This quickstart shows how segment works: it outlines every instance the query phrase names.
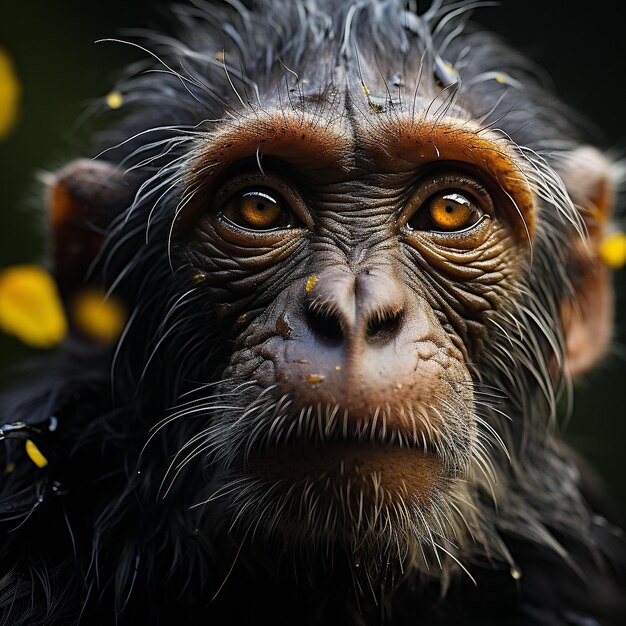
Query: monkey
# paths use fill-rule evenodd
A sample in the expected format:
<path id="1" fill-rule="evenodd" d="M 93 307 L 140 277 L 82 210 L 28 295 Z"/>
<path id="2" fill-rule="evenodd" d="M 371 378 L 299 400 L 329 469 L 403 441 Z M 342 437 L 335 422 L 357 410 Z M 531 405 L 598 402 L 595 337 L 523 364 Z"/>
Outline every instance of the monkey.
<path id="1" fill-rule="evenodd" d="M 70 324 L 61 352 L 3 394 L 1 402 L 0 623 L 14 626 L 40 624 L 377 624 L 574 626 L 626 624 L 626 554 L 620 532 L 607 519 L 577 457 L 558 436 L 557 419 L 572 380 L 590 370 L 610 346 L 613 315 L 611 276 L 598 251 L 618 200 L 619 164 L 586 140 L 573 115 L 541 82 L 526 58 L 469 19 L 479 3 L 436 0 L 424 12 L 395 0 L 193 2 L 171 8 L 176 32 L 128 41 L 146 56 L 115 88 L 125 106 L 106 115 L 111 119 L 92 159 L 77 159 L 56 172 L 45 193 L 50 223 L 50 263 Z M 125 305 L 129 317 L 113 343 L 96 340 L 80 327 L 71 304 L 84 289 L 99 288 Z M 23 443 L 27 439 L 47 461 L 39 464 Z"/>

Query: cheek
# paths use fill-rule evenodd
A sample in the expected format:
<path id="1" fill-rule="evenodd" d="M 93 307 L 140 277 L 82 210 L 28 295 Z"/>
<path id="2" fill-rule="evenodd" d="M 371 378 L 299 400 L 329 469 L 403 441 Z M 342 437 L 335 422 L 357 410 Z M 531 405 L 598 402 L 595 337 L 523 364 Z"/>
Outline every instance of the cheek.
<path id="1" fill-rule="evenodd" d="M 452 342 L 469 362 L 478 358 L 492 318 L 510 307 L 510 302 L 523 285 L 528 255 L 519 245 L 508 229 L 493 224 L 491 230 L 476 248 L 451 248 L 425 236 L 412 246 L 405 248 L 407 268 L 407 281 L 426 298 L 438 317 L 440 323 L 446 330 Z M 418 281 L 408 276 L 414 277 L 416 273 L 420 276 Z"/>
<path id="2" fill-rule="evenodd" d="M 187 241 L 183 243 L 184 251 L 182 255 L 183 263 L 190 268 L 190 274 L 203 282 L 207 292 L 207 298 L 214 306 L 220 317 L 227 318 L 232 325 L 238 321 L 241 328 L 248 323 L 251 311 L 269 306 L 295 282 L 305 277 L 307 270 L 308 242 L 301 229 L 294 229 L 286 234 L 269 233 L 265 236 L 247 240 L 223 227 L 219 229 L 214 219 L 204 218 L 191 232 Z"/>

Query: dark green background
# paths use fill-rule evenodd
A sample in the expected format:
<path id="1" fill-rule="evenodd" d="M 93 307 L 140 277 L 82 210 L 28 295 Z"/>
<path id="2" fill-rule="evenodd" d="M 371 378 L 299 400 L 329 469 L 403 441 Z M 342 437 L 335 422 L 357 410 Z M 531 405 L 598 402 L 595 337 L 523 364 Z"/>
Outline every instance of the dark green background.
<path id="1" fill-rule="evenodd" d="M 41 189 L 34 181 L 36 172 L 54 169 L 75 156 L 81 155 L 79 119 L 89 103 L 109 92 L 118 70 L 140 56 L 128 47 L 111 44 L 94 44 L 95 39 L 118 36 L 123 27 L 167 25 L 163 2 L 109 0 L 105 3 L 65 0 L 54 2 L 0 0 L 0 43 L 14 59 L 23 87 L 21 118 L 15 132 L 0 145 L 0 267 L 44 258 L 45 225 L 40 210 Z M 623 26 L 615 14 L 617 3 L 607 0 L 586 3 L 578 2 L 505 0 L 499 8 L 485 8 L 477 13 L 477 19 L 500 32 L 549 71 L 562 98 L 596 123 L 597 143 L 622 155 L 626 146 L 624 82 L 626 43 Z M 595 464 L 607 481 L 617 504 L 615 514 L 626 521 L 626 488 L 622 477 L 626 469 L 626 425 L 624 401 L 626 390 L 626 302 L 626 278 L 618 275 L 618 331 L 613 355 L 595 373 L 577 387 L 575 412 L 566 437 Z M 20 345 L 16 340 L 0 335 L 0 367 L 33 352 Z"/>

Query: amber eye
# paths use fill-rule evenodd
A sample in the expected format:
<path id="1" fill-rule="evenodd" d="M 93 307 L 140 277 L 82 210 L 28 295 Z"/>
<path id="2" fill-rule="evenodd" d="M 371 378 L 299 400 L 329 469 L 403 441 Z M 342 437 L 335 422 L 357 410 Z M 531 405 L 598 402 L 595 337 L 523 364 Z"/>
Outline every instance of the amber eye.
<path id="1" fill-rule="evenodd" d="M 288 205 L 278 193 L 268 189 L 248 189 L 235 194 L 226 204 L 222 213 L 228 220 L 241 227 L 252 230 L 264 231 L 279 228 L 287 228 L 291 226 L 292 214 Z"/>
<path id="2" fill-rule="evenodd" d="M 428 185 L 421 189 L 415 200 L 418 208 L 408 222 L 408 226 L 414 230 L 429 231 L 443 233 L 452 233 L 465 231 L 479 222 L 485 213 L 483 209 L 484 198 L 480 203 L 475 197 L 474 193 L 464 189 L 445 187 L 432 193 L 432 185 L 429 193 Z"/>
<path id="3" fill-rule="evenodd" d="M 239 201 L 239 213 L 242 219 L 251 227 L 261 229 L 271 228 L 278 220 L 281 214 L 282 210 L 280 202 L 268 194 L 259 191 L 243 193 Z"/>
<path id="4" fill-rule="evenodd" d="M 437 229 L 446 231 L 461 230 L 470 226 L 477 221 L 480 216 L 480 212 L 472 200 L 465 195 L 457 192 L 445 192 L 437 194 L 429 199 L 428 208 L 433 226 Z"/>

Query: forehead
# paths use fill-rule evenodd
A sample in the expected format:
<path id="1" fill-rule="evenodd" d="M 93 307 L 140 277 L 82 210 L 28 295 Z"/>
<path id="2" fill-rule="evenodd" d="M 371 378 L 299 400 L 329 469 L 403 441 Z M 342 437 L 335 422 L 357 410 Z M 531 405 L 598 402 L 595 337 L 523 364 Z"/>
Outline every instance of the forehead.
<path id="1" fill-rule="evenodd" d="M 535 99 L 540 86 L 526 63 L 492 34 L 475 29 L 468 21 L 471 11 L 481 3 L 435 0 L 427 12 L 419 15 L 406 10 L 402 0 L 364 0 L 354 3 L 337 0 L 314 0 L 303 2 L 258 0 L 257 10 L 250 10 L 240 3 L 214 3 L 209 11 L 200 10 L 185 14 L 191 25 L 186 33 L 186 45 L 171 43 L 171 67 L 184 67 L 183 76 L 172 76 L 172 81 L 182 80 L 205 117 L 193 122 L 213 138 L 246 120 L 259 119 L 259 125 L 266 128 L 265 117 L 274 112 L 315 117 L 323 130 L 331 127 L 341 142 L 358 147 L 370 126 L 390 128 L 385 121 L 399 116 L 413 120 L 431 116 L 434 122 L 448 117 L 488 128 L 497 125 L 514 143 L 536 150 L 546 146 L 546 136 L 558 143 L 564 125 L 562 111 L 555 111 L 545 97 Z"/>
<path id="2" fill-rule="evenodd" d="M 369 164 L 374 155 L 377 171 L 398 171 L 434 157 L 440 160 L 442 148 L 451 144 L 451 137 L 462 138 L 465 146 L 473 145 L 472 161 L 490 161 L 487 152 L 497 144 L 497 150 L 508 152 L 509 143 L 504 135 L 490 132 L 477 108 L 476 97 L 469 98 L 459 69 L 442 55 L 447 54 L 463 67 L 465 80 L 481 68 L 459 54 L 459 33 L 452 31 L 453 37 L 446 37 L 448 28 L 456 27 L 466 12 L 440 7 L 431 15 L 420 16 L 402 11 L 399 3 L 364 3 L 358 5 L 328 3 L 335 13 L 308 14 L 306 22 L 284 25 L 289 37 L 281 42 L 273 42 L 265 20 L 260 24 L 259 47 L 275 54 L 281 46 L 285 55 L 264 64 L 261 52 L 232 76 L 226 97 L 230 99 L 232 115 L 207 130 L 201 149 L 216 166 L 250 156 L 251 149 L 258 159 L 268 155 L 293 160 L 313 172 L 317 167 L 326 175 L 339 177 Z M 248 81 L 239 85 L 235 79 L 243 73 Z M 233 69 L 222 56 L 226 75 Z M 496 93 L 503 84 L 493 80 Z M 315 22 L 324 16 L 328 21 Z"/>
<path id="3" fill-rule="evenodd" d="M 196 44 L 222 51 L 208 69 L 209 79 L 220 81 L 219 101 L 226 104 L 226 116 L 207 130 L 205 147 L 213 141 L 212 158 L 216 164 L 249 150 L 251 143 L 260 157 L 274 150 L 280 158 L 286 152 L 314 168 L 334 164 L 335 173 L 352 168 L 360 154 L 369 159 L 368 152 L 390 143 L 411 143 L 410 137 L 416 124 L 439 126 L 434 133 L 442 135 L 440 122 L 451 120 L 475 131 L 487 125 L 518 95 L 510 93 L 514 81 L 506 65 L 510 59 L 494 37 L 467 27 L 474 3 L 437 1 L 422 15 L 406 10 L 403 2 L 365 0 L 355 3 L 332 0 L 316 0 L 308 3 L 274 2 L 263 5 L 263 12 L 235 9 L 211 20 L 218 28 Z M 439 151 L 438 142 L 420 132 L 424 150 Z M 510 136 L 518 125 L 515 115 L 509 115 L 503 131 Z M 399 167 L 407 154 L 406 145 L 394 157 L 393 167 Z M 243 145 L 231 151 L 221 149 L 243 139 Z M 500 151 L 508 141 L 497 141 Z"/>

